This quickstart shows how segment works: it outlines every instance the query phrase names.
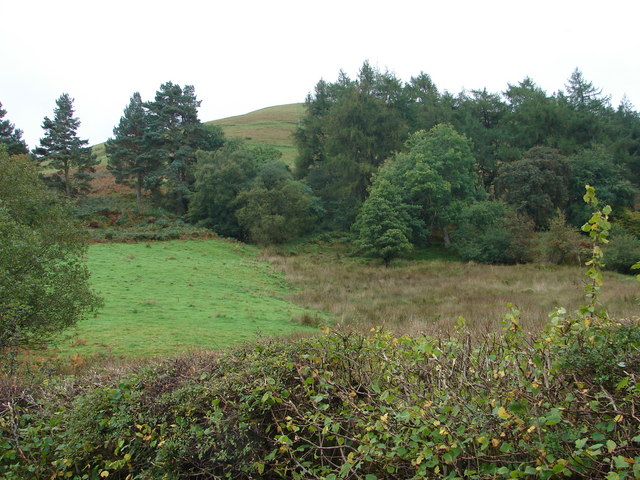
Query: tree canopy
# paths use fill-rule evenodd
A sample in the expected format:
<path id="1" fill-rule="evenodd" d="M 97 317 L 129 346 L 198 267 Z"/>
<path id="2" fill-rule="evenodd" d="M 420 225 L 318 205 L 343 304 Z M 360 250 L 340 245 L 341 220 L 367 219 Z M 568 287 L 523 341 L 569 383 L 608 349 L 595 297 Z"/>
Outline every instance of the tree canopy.
<path id="1" fill-rule="evenodd" d="M 73 325 L 99 306 L 101 301 L 89 286 L 89 272 L 84 262 L 86 248 L 80 226 L 76 223 L 70 206 L 47 189 L 40 179 L 37 170 L 29 158 L 25 156 L 9 156 L 4 147 L 0 147 L 0 348 L 26 345 L 45 341 L 63 329 Z"/>

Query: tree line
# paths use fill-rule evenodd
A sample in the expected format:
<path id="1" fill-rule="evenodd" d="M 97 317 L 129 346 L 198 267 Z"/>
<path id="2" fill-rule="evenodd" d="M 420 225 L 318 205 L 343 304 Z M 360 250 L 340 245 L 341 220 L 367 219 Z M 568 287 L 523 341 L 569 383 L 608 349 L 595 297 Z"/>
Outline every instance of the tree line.
<path id="1" fill-rule="evenodd" d="M 525 247 L 533 232 L 544 232 L 560 223 L 580 227 L 589 217 L 582 198 L 585 184 L 596 185 L 601 200 L 613 206 L 615 218 L 625 219 L 627 231 L 619 221 L 619 236 L 629 235 L 629 229 L 637 231 L 639 217 L 634 208 L 640 177 L 640 116 L 625 97 L 615 109 L 608 98 L 576 69 L 563 89 L 549 95 L 528 77 L 499 94 L 477 89 L 456 94 L 440 91 L 425 72 L 404 83 L 391 73 L 378 71 L 365 62 L 354 80 L 341 72 L 336 82 L 319 81 L 305 102 L 306 112 L 294 136 L 298 149 L 295 176 L 307 182 L 320 199 L 324 210 L 323 227 L 329 230 L 351 230 L 360 252 L 388 260 L 416 246 L 436 241 L 452 246 L 467 259 L 499 263 L 525 262 L 532 254 Z"/>
<path id="2" fill-rule="evenodd" d="M 640 116 L 625 97 L 615 109 L 606 95 L 575 69 L 564 88 L 550 95 L 528 77 L 497 94 L 484 89 L 452 93 L 439 90 L 428 74 L 422 73 L 405 83 L 388 71 L 382 72 L 365 62 L 354 80 L 341 71 L 336 82 L 319 81 L 305 101 L 305 112 L 293 136 L 299 152 L 293 170 L 280 161 L 277 149 L 248 146 L 241 141 L 226 139 L 219 128 L 201 124 L 197 111 L 200 104 L 193 86 L 182 87 L 171 82 L 161 85 L 153 100 L 145 101 L 135 92 L 106 145 L 108 168 L 117 181 L 134 187 L 138 204 L 146 196 L 156 205 L 226 236 L 262 243 L 281 243 L 313 230 L 350 232 L 359 251 L 388 260 L 414 247 L 436 242 L 452 245 L 470 259 L 505 263 L 526 260 L 526 254 L 501 255 L 478 252 L 467 243 L 469 227 L 513 238 L 513 230 L 545 232 L 561 223 L 579 227 L 588 217 L 582 198 L 585 183 L 595 185 L 602 201 L 611 204 L 625 234 L 638 235 L 640 221 L 634 208 L 640 177 Z M 46 177 L 69 195 L 81 194 L 96 161 L 85 141 L 77 139 L 78 119 L 73 116 L 72 100 L 66 93 L 58 99 L 54 117 L 43 121 L 45 135 L 33 153 L 39 162 L 57 172 Z M 11 148 L 26 151 L 19 132 L 7 120 L 0 124 L 0 139 Z"/>

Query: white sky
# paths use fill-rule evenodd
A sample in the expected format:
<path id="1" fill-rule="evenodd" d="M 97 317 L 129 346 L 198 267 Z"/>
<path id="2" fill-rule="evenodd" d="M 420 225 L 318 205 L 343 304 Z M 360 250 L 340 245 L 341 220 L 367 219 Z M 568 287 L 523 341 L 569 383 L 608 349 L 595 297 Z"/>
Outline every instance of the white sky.
<path id="1" fill-rule="evenodd" d="M 340 68 L 353 78 L 365 59 L 382 70 L 389 69 L 405 82 L 422 71 L 429 73 L 439 89 L 453 92 L 484 87 L 496 93 L 528 76 L 549 93 L 562 89 L 576 66 L 617 105 L 624 94 L 640 110 L 640 37 L 637 24 L 640 11 L 639 0 L 450 0 L 324 1 L 292 0 L 173 0 L 108 0 L 0 0 L 0 100 L 10 121 L 24 131 L 24 138 L 32 149 L 43 135 L 41 124 L 44 116 L 52 117 L 56 99 L 65 92 L 75 98 L 75 110 L 82 123 L 79 134 L 94 144 L 107 140 L 134 91 L 140 91 L 144 100 L 151 100 L 159 86 L 166 81 L 193 85 L 201 102 L 200 119 L 206 121 L 244 113 L 269 106 L 303 101 L 320 78 L 335 82 Z"/>

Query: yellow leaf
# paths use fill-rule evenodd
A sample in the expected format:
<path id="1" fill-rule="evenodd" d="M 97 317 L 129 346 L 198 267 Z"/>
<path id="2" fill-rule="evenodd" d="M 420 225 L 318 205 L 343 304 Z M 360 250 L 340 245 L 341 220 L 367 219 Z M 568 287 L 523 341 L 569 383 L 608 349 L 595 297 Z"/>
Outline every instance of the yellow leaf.
<path id="1" fill-rule="evenodd" d="M 105 478 L 107 478 L 109 476 L 109 472 L 105 470 L 100 473 L 100 477 Z"/>
<path id="2" fill-rule="evenodd" d="M 511 417 L 511 416 L 504 407 L 500 406 L 497 411 L 497 415 L 502 419 L 507 419 Z"/>

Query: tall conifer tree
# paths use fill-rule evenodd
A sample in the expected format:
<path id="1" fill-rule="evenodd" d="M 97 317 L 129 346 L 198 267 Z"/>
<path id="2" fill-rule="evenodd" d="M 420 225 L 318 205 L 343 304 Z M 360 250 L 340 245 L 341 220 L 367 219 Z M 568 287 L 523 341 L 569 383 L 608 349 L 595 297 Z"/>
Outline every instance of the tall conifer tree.
<path id="1" fill-rule="evenodd" d="M 114 175 L 116 183 L 133 184 L 136 191 L 136 198 L 139 206 L 141 200 L 145 179 L 150 175 L 158 171 L 161 167 L 161 158 L 155 155 L 148 149 L 149 125 L 149 116 L 139 92 L 135 92 L 131 98 L 129 104 L 125 109 L 118 125 L 113 130 L 114 137 L 108 140 L 105 147 L 109 157 L 107 169 Z"/>
<path id="2" fill-rule="evenodd" d="M 52 167 L 58 170 L 58 176 L 62 173 L 62 182 L 67 196 L 88 188 L 87 182 L 91 177 L 90 173 L 95 172 L 94 168 L 97 163 L 96 157 L 88 146 L 88 140 L 79 139 L 77 132 L 80 125 L 80 120 L 74 116 L 73 99 L 65 92 L 56 101 L 57 108 L 54 109 L 54 120 L 45 117 L 42 126 L 45 131 L 45 135 L 40 141 L 40 146 L 36 148 L 34 152 L 42 165 Z"/>

